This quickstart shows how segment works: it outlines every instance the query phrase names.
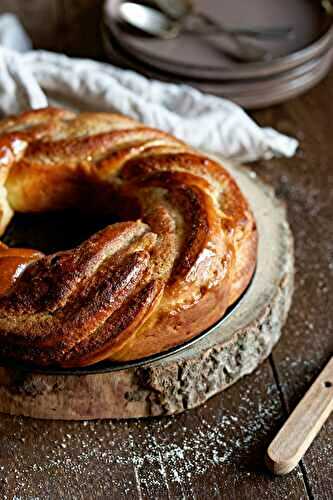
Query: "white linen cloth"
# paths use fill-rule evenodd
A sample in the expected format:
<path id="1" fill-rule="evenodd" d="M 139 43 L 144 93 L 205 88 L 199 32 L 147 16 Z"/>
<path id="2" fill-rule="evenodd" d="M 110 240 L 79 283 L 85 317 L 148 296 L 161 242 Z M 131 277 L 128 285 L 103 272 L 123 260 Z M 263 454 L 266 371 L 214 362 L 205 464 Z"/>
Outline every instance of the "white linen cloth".
<path id="1" fill-rule="evenodd" d="M 64 105 L 73 109 L 116 111 L 130 116 L 150 125 L 171 133 L 195 147 L 241 162 L 276 156 L 291 156 L 295 153 L 298 143 L 294 138 L 288 137 L 270 128 L 260 128 L 240 107 L 228 100 L 203 93 L 187 85 L 170 84 L 148 79 L 132 71 L 120 69 L 111 65 L 84 59 L 75 59 L 59 54 L 31 49 L 31 42 L 17 18 L 11 14 L 5 14 L 0 17 L 0 111 L 4 114 L 15 114 L 30 108 L 44 107 L 48 105 Z"/>

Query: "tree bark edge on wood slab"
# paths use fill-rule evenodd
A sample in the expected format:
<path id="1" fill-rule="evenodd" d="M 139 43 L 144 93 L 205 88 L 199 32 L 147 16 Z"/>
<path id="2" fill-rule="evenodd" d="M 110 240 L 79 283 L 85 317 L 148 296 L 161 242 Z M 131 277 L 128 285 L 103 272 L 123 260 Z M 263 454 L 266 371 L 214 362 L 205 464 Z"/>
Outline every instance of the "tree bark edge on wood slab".
<path id="1" fill-rule="evenodd" d="M 293 240 L 286 217 L 285 207 L 275 196 L 271 188 L 255 177 L 254 173 L 242 167 L 227 165 L 249 200 L 256 217 L 259 234 L 258 263 L 255 276 L 244 298 L 236 310 L 222 325 L 220 331 L 215 331 L 187 349 L 162 360 L 147 365 L 106 373 L 79 375 L 51 375 L 22 371 L 12 368 L 0 367 L 0 412 L 37 418 L 75 420 L 114 418 L 134 418 L 175 414 L 198 406 L 225 389 L 243 376 L 252 372 L 270 353 L 280 336 L 291 302 L 294 279 L 294 261 Z"/>

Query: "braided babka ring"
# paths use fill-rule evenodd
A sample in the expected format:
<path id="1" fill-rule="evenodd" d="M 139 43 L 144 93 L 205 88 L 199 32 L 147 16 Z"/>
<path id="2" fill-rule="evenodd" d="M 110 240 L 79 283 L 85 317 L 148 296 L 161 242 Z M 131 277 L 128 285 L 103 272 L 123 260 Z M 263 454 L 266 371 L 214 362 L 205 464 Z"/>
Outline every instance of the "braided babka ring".
<path id="1" fill-rule="evenodd" d="M 2 235 L 14 212 L 39 212 L 78 208 L 83 218 L 87 212 L 117 215 L 120 222 L 107 227 L 73 249 L 45 255 L 35 250 L 10 248 L 0 244 L 0 357 L 46 366 L 74 367 L 88 365 L 107 359 L 121 361 L 137 359 L 166 350 L 190 339 L 220 319 L 229 305 L 236 301 L 248 284 L 255 269 L 257 240 L 255 221 L 246 201 L 235 182 L 221 165 L 167 134 L 120 115 L 104 113 L 75 113 L 63 109 L 45 108 L 0 121 L 0 230 Z"/>

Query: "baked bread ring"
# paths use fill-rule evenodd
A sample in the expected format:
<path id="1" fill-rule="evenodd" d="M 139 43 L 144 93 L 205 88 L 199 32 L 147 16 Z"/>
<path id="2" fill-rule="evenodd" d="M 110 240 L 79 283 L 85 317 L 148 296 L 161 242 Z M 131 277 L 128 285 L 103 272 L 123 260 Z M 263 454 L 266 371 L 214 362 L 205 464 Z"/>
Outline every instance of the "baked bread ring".
<path id="1" fill-rule="evenodd" d="M 14 212 L 38 212 L 78 208 L 82 217 L 88 212 L 117 215 L 119 221 L 95 234 L 74 249 L 46 255 L 32 249 L 11 249 L 2 244 L 0 251 L 0 357 L 45 366 L 79 367 L 105 360 L 128 361 L 165 351 L 190 339 L 218 321 L 229 306 L 239 298 L 251 279 L 256 263 L 257 235 L 255 221 L 246 200 L 233 179 L 220 164 L 167 134 L 120 115 L 107 113 L 74 113 L 65 109 L 43 108 L 0 121 L 0 229 L 3 234 Z"/>

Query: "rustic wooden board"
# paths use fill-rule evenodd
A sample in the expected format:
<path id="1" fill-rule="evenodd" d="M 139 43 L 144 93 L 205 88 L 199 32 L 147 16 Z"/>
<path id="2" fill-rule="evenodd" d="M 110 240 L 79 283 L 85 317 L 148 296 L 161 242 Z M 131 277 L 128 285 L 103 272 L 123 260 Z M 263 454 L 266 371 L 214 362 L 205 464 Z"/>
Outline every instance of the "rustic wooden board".
<path id="1" fill-rule="evenodd" d="M 285 419 L 287 414 L 297 403 L 333 351 L 332 324 L 333 281 L 332 276 L 332 227 L 331 208 L 333 196 L 332 175 L 333 156 L 331 124 L 333 112 L 333 71 L 327 79 L 305 95 L 281 105 L 253 114 L 261 125 L 276 127 L 283 132 L 298 136 L 301 142 L 300 153 L 294 159 L 259 162 L 257 173 L 273 184 L 288 205 L 288 216 L 296 242 L 296 285 L 292 308 L 282 338 L 269 359 L 256 371 L 201 407 L 174 417 L 136 422 L 93 422 L 89 423 L 49 422 L 2 415 L 0 419 L 0 494 L 2 498 L 77 498 L 135 499 L 150 498 L 208 498 L 329 499 L 333 498 L 333 418 L 329 419 L 298 469 L 286 478 L 272 478 L 260 465 L 265 448 Z M 58 5 L 57 26 L 51 20 L 53 0 L 0 0 L 0 12 L 15 10 L 19 13 L 38 47 L 59 49 L 65 27 L 60 5 L 69 4 L 68 9 L 77 8 L 83 0 L 55 0 Z M 87 48 L 101 59 L 100 45 L 91 34 L 96 32 L 101 0 L 91 0 L 89 16 L 92 28 L 78 34 L 76 43 L 81 55 L 87 54 Z M 34 20 L 25 12 L 28 4 L 34 9 Z M 70 54 L 74 51 L 65 41 L 61 47 Z M 38 33 L 47 31 L 44 42 Z"/>
<path id="2" fill-rule="evenodd" d="M 280 196 L 287 200 L 288 214 L 295 239 L 296 277 L 293 304 L 285 329 L 288 333 L 274 351 L 273 356 L 274 369 L 286 409 L 290 413 L 327 362 L 333 351 L 332 315 L 333 307 L 333 220 L 332 215 L 333 193 L 333 177 L 332 172 L 333 158 L 332 135 L 333 99 L 333 71 L 321 85 L 303 96 L 277 107 L 255 113 L 255 117 L 263 125 L 273 125 L 283 132 L 298 136 L 302 146 L 295 158 L 286 161 L 276 160 L 266 163 L 261 161 L 256 170 L 267 180 L 274 184 Z M 333 418 L 330 417 L 316 440 L 305 456 L 303 462 L 304 472 L 311 498 L 328 499 L 333 497 Z"/>
<path id="3" fill-rule="evenodd" d="M 63 498 L 88 499 L 96 498 L 117 500 L 128 499 L 236 499 L 270 498 L 299 500 L 307 498 L 306 489 L 299 470 L 284 478 L 273 478 L 264 470 L 263 459 L 265 449 L 285 417 L 270 365 L 267 360 L 257 371 L 226 391 L 222 397 L 216 397 L 200 408 L 173 417 L 125 421 L 93 421 L 85 422 L 41 421 L 3 415 L 0 421 L 0 434 L 1 444 L 0 469 L 7 482 L 0 483 L 0 494 L 9 498 L 16 496 L 25 500 L 37 497 L 55 499 Z"/>
<path id="4" fill-rule="evenodd" d="M 31 37 L 35 47 L 43 49 L 56 51 L 60 52 L 64 51 L 71 55 L 90 57 L 96 57 L 101 56 L 101 48 L 102 44 L 99 35 L 99 28 L 101 17 L 101 7 L 104 0 L 0 0 L 0 13 L 7 12 L 12 12 L 18 16 Z"/>
<path id="5" fill-rule="evenodd" d="M 270 470 L 275 474 L 280 475 L 284 475 L 290 473 L 300 462 L 315 439 L 330 415 L 333 411 L 333 356 L 310 387 L 302 399 L 293 411 L 272 442 L 267 450 L 265 461 Z"/>
<path id="6" fill-rule="evenodd" d="M 150 362 L 142 366 L 123 369 L 114 372 L 79 375 L 53 375 L 23 371 L 16 368 L 0 367 L 0 411 L 11 414 L 56 419 L 126 418 L 152 416 L 178 413 L 197 406 L 255 369 L 260 362 L 268 356 L 278 339 L 290 305 L 293 288 L 294 266 L 292 237 L 286 219 L 285 209 L 275 197 L 271 188 L 265 185 L 245 169 L 229 165 L 228 169 L 239 183 L 254 212 L 259 234 L 258 254 L 256 272 L 250 286 L 241 302 L 220 327 L 201 339 L 191 347 L 159 361 Z"/>

